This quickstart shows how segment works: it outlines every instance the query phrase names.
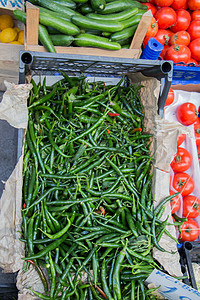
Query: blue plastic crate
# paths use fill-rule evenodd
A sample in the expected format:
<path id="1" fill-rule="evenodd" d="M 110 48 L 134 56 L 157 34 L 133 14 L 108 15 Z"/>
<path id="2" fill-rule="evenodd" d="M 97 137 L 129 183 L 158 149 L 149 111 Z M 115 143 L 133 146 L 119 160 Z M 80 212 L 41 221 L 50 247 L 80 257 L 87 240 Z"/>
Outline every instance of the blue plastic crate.
<path id="1" fill-rule="evenodd" d="M 174 64 L 173 67 L 173 74 L 172 85 L 181 84 L 181 85 L 192 84 L 199 84 L 200 82 L 200 67 L 193 64 L 187 64 L 189 65 L 181 64 Z"/>

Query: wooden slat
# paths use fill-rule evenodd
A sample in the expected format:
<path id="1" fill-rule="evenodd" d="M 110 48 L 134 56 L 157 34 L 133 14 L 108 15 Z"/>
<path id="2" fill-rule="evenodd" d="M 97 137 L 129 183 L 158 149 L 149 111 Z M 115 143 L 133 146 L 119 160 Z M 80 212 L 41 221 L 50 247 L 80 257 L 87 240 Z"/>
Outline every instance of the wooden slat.
<path id="1" fill-rule="evenodd" d="M 26 13 L 27 17 L 26 24 L 26 44 L 31 45 L 38 45 L 38 37 L 39 19 L 39 9 L 35 6 L 29 2 L 27 0 L 26 4 L 26 8 L 27 12 Z"/>
<path id="2" fill-rule="evenodd" d="M 115 50 L 106 50 L 97 48 L 77 47 L 62 47 L 56 46 L 55 48 L 57 53 L 70 54 L 84 55 L 103 56 L 112 57 L 127 58 L 131 58 L 138 59 L 141 53 L 141 49 L 124 49 L 113 51 Z M 28 51 L 32 51 L 47 52 L 45 48 L 43 46 L 27 45 L 26 46 L 26 50 Z"/>
<path id="3" fill-rule="evenodd" d="M 137 48 L 142 46 L 143 41 L 149 26 L 151 24 L 152 16 L 153 16 L 150 9 L 143 15 L 137 28 L 130 46 L 130 49 L 137 49 Z"/>

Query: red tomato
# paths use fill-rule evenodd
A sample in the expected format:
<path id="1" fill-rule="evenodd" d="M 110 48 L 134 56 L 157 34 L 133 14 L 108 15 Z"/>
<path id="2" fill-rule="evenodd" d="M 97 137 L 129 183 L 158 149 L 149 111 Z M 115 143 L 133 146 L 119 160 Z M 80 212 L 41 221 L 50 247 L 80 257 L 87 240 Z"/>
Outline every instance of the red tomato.
<path id="1" fill-rule="evenodd" d="M 165 58 L 167 60 L 171 60 L 175 62 L 176 63 L 182 62 L 187 63 L 188 61 L 191 57 L 191 52 L 189 48 L 187 46 L 183 45 L 179 45 L 175 44 L 177 45 L 173 45 L 166 51 Z"/>
<path id="2" fill-rule="evenodd" d="M 156 20 L 158 21 L 158 25 L 160 29 L 166 29 L 175 24 L 176 22 L 176 12 L 170 7 L 163 7 L 159 9 L 155 15 Z"/>
<path id="3" fill-rule="evenodd" d="M 181 31 L 174 33 L 170 38 L 170 43 L 171 45 L 175 45 L 175 44 L 188 46 L 190 42 L 190 36 L 188 32 L 186 31 Z"/>
<path id="4" fill-rule="evenodd" d="M 191 17 L 189 12 L 188 11 L 184 9 L 181 9 L 176 11 L 176 21 L 175 25 L 173 25 L 170 29 L 174 32 L 185 30 L 189 27 L 191 21 Z"/>
<path id="5" fill-rule="evenodd" d="M 180 207 L 181 203 L 181 197 L 182 196 L 178 195 L 176 196 L 170 200 L 171 210 L 171 214 L 172 214 L 178 211 Z M 173 195 L 175 192 L 171 190 L 170 191 L 170 195 Z"/>
<path id="6" fill-rule="evenodd" d="M 199 38 L 200 38 L 200 20 L 195 20 L 191 22 L 187 30 L 190 35 L 192 41 L 193 40 Z"/>
<path id="7" fill-rule="evenodd" d="M 188 8 L 193 11 L 196 10 L 200 9 L 200 0 L 188 0 L 187 4 L 188 2 Z"/>
<path id="8" fill-rule="evenodd" d="M 151 10 L 153 16 L 155 16 L 155 15 L 157 11 L 156 7 L 152 4 L 147 2 L 146 3 L 142 3 L 142 5 L 145 5 L 149 8 L 146 10 Z"/>
<path id="9" fill-rule="evenodd" d="M 171 104 L 172 102 L 173 104 L 174 98 L 174 92 L 172 88 L 170 88 L 168 94 L 165 104 L 165 106 L 167 106 Z"/>
<path id="10" fill-rule="evenodd" d="M 188 196 L 183 197 L 183 211 L 182 213 L 184 217 L 189 218 L 195 218 L 199 216 L 200 212 L 200 201 L 197 197 L 192 195 L 188 195 Z"/>
<path id="11" fill-rule="evenodd" d="M 175 0 L 155 0 L 155 4 L 161 7 L 165 7 L 170 6 L 173 2 Z"/>
<path id="12" fill-rule="evenodd" d="M 155 37 L 161 44 L 166 45 L 168 44 L 170 38 L 169 36 L 169 32 L 166 30 L 162 29 L 158 29 L 158 31 Z"/>
<path id="13" fill-rule="evenodd" d="M 194 182 L 191 176 L 186 173 L 182 172 L 178 173 L 175 173 L 174 176 L 172 184 L 173 188 L 177 191 L 181 192 L 182 196 L 186 196 L 192 193 L 194 189 Z"/>
<path id="14" fill-rule="evenodd" d="M 188 64 L 193 64 L 198 65 L 198 62 L 194 59 L 192 58 L 191 57 L 187 63 Z"/>
<path id="15" fill-rule="evenodd" d="M 194 124 L 195 137 L 196 141 L 196 145 L 200 145 L 200 124 Z"/>
<path id="16" fill-rule="evenodd" d="M 199 166 L 200 164 L 200 144 L 198 147 L 197 145 L 197 150 L 199 162 Z"/>
<path id="17" fill-rule="evenodd" d="M 193 103 L 187 102 L 178 106 L 176 113 L 177 118 L 180 123 L 186 126 L 190 125 L 196 122 L 198 118 L 198 110 L 197 112 L 196 107 Z"/>
<path id="18" fill-rule="evenodd" d="M 177 149 L 177 153 L 175 155 L 173 160 L 170 165 L 173 171 L 176 172 L 183 172 L 189 169 L 191 165 L 192 161 L 192 158 L 190 153 L 185 149 L 181 147 L 178 147 Z"/>
<path id="19" fill-rule="evenodd" d="M 166 51 L 168 50 L 170 46 L 168 45 L 164 45 L 164 47 L 160 55 L 161 55 L 161 57 L 165 58 Z M 166 99 L 166 101 L 167 101 L 167 100 Z"/>
<path id="20" fill-rule="evenodd" d="M 149 3 L 154 4 L 155 4 L 155 0 L 149 0 Z"/>
<path id="21" fill-rule="evenodd" d="M 191 54 L 192 58 L 193 58 L 198 61 L 200 61 L 200 38 L 198 38 L 194 40 L 188 45 L 190 46 L 188 46 L 191 52 Z"/>
<path id="22" fill-rule="evenodd" d="M 182 241 L 194 241 L 198 238 L 199 234 L 199 228 L 198 224 L 195 220 L 191 219 L 189 219 L 185 222 L 183 222 L 183 225 L 181 226 L 182 238 L 180 233 L 179 235 L 179 239 Z"/>
<path id="23" fill-rule="evenodd" d="M 186 135 L 187 134 L 182 134 L 178 136 L 177 143 L 177 147 L 181 145 L 185 139 Z"/>
<path id="24" fill-rule="evenodd" d="M 197 11 L 193 11 L 191 14 L 191 19 L 192 21 L 196 20 L 200 20 L 200 10 L 195 10 Z"/>
<path id="25" fill-rule="evenodd" d="M 153 37 L 157 34 L 158 30 L 158 25 L 155 18 L 153 17 L 152 16 L 151 24 L 149 26 L 145 37 Z"/>
<path id="26" fill-rule="evenodd" d="M 171 7 L 175 10 L 179 10 L 178 9 L 184 8 L 187 2 L 187 0 L 174 0 L 172 4 L 171 3 Z"/>

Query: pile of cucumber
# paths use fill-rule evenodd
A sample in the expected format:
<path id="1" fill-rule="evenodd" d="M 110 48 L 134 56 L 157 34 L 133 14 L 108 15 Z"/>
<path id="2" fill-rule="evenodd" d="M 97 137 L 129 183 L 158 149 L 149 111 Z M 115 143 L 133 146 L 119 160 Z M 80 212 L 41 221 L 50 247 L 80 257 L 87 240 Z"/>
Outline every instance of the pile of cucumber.
<path id="1" fill-rule="evenodd" d="M 50 52 L 56 52 L 54 45 L 55 46 L 68 46 L 93 47 L 114 50 L 119 50 L 122 48 L 129 48 L 133 36 L 136 30 L 142 16 L 147 10 L 148 7 L 135 0 L 52 0 L 30 0 L 30 2 L 39 8 L 39 42 Z M 14 10 L 14 17 L 26 24 L 26 14 L 19 10 Z"/>

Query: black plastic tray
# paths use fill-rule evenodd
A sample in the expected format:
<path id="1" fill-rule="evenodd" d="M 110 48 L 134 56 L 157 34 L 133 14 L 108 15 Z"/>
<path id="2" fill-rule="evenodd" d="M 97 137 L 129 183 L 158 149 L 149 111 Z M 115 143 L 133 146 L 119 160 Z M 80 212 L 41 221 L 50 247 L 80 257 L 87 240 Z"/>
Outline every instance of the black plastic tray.
<path id="1" fill-rule="evenodd" d="M 197 287 L 193 269 L 192 263 L 199 263 L 200 265 L 200 242 L 184 242 L 182 246 L 179 250 L 180 256 L 180 261 L 182 268 L 183 266 L 182 272 L 184 269 L 184 275 L 188 277 L 185 279 L 184 280 L 185 283 L 189 285 L 195 289 L 197 289 Z M 185 266 L 185 270 L 184 268 Z"/>
<path id="2" fill-rule="evenodd" d="M 69 75 L 78 76 L 82 74 L 94 77 L 121 77 L 121 76 L 140 72 L 144 76 L 149 77 L 153 77 L 159 80 L 161 83 L 160 93 L 158 101 L 158 114 L 163 118 L 163 110 L 172 80 L 173 70 L 173 62 L 171 61 L 148 60 L 120 58 L 112 57 L 94 56 L 70 54 L 64 54 L 24 51 L 20 51 L 19 64 L 19 83 L 25 83 L 25 74 L 30 73 L 33 75 L 49 75 L 54 76 L 59 74 L 59 69 L 65 72 Z"/>

